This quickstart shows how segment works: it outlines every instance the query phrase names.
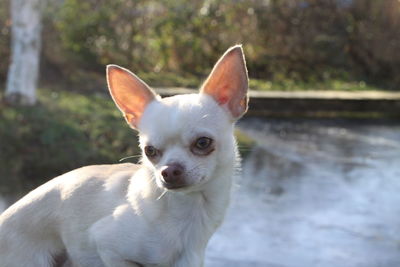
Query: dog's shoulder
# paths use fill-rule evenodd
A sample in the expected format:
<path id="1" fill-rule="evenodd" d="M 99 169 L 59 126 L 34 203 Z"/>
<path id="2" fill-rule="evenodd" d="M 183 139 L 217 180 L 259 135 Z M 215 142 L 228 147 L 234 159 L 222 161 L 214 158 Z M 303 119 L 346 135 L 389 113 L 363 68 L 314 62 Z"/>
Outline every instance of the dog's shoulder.
<path id="1" fill-rule="evenodd" d="M 101 165 L 84 166 L 61 175 L 53 179 L 33 190 L 26 195 L 11 207 L 8 211 L 6 209 L 3 218 L 7 212 L 11 214 L 21 209 L 25 209 L 36 210 L 31 207 L 36 206 L 44 208 L 56 205 L 56 204 L 71 198 L 74 195 L 81 199 L 88 196 L 92 196 L 97 192 L 111 191 L 116 194 L 126 191 L 131 177 L 139 168 L 139 165 L 128 163 L 123 164 Z"/>
<path id="2" fill-rule="evenodd" d="M 82 167 L 74 170 L 63 175 L 76 177 L 79 179 L 86 179 L 90 178 L 99 179 L 109 179 L 113 177 L 113 176 L 126 174 L 132 176 L 140 167 L 140 165 L 131 163 L 124 163 L 120 164 L 116 164 L 96 165 L 91 165 Z"/>

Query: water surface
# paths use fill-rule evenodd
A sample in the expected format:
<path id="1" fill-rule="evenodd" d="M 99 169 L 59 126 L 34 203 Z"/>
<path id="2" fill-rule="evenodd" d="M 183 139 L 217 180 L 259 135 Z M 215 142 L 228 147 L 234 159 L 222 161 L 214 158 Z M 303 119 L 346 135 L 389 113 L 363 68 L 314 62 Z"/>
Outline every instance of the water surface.
<path id="1" fill-rule="evenodd" d="M 251 266 L 282 267 L 389 267 L 400 266 L 400 123 L 384 121 L 328 120 L 281 120 L 245 119 L 237 126 L 257 143 L 243 163 L 243 174 L 238 180 L 231 207 L 224 224 L 211 240 L 207 253 L 206 266 Z"/>

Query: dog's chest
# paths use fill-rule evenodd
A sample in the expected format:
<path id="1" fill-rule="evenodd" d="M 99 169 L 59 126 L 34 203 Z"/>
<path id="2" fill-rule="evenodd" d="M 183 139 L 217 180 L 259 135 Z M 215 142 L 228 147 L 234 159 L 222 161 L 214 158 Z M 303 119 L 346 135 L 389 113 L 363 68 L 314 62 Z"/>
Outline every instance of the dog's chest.
<path id="1" fill-rule="evenodd" d="M 163 214 L 152 222 L 152 226 L 147 235 L 147 245 L 141 248 L 141 253 L 142 262 L 159 263 L 154 266 L 170 266 L 179 257 L 189 254 L 197 254 L 203 251 L 210 237 L 217 226 L 217 222 L 209 217 L 206 207 L 199 201 L 186 200 L 185 202 L 178 201 L 173 203 L 169 202 L 165 207 Z"/>

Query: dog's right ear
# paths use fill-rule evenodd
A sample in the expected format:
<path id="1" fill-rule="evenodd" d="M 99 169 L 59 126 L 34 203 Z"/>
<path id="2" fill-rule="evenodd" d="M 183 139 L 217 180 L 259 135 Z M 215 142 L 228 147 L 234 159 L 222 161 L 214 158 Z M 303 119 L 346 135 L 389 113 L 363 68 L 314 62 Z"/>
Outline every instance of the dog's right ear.
<path id="1" fill-rule="evenodd" d="M 200 93 L 208 94 L 209 96 L 213 97 L 216 102 L 230 113 L 233 119 L 236 120 L 240 118 L 247 110 L 248 106 L 248 75 L 243 51 L 241 45 L 236 45 L 227 50 L 223 56 L 218 61 L 215 65 L 211 73 L 200 89 Z"/>
<path id="2" fill-rule="evenodd" d="M 137 129 L 138 124 L 143 113 L 147 105 L 152 101 L 157 99 L 157 97 L 153 90 L 144 82 L 134 74 L 127 69 L 114 65 L 107 65 L 107 81 L 109 90 L 112 97 L 117 106 L 122 112 L 126 120 L 131 127 Z"/>

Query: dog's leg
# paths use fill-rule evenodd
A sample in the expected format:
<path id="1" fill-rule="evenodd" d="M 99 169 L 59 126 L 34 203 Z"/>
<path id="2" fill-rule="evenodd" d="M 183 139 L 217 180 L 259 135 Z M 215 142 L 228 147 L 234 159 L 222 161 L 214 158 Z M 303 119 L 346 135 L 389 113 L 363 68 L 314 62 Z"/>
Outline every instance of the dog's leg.
<path id="1" fill-rule="evenodd" d="M 61 265 L 56 265 L 53 267 L 74 267 L 72 262 L 68 259 Z"/>
<path id="2" fill-rule="evenodd" d="M 97 246 L 98 245 L 97 251 L 105 267 L 138 267 L 143 266 L 133 261 L 125 258 L 119 253 L 115 250 L 116 248 L 112 246 L 113 245 L 108 242 L 103 242 L 98 240 Z"/>
<path id="3" fill-rule="evenodd" d="M 191 253 L 185 253 L 180 256 L 172 266 L 175 267 L 185 267 L 189 266 L 192 267 L 203 267 L 204 265 L 204 250 L 201 254 Z"/>
<path id="4" fill-rule="evenodd" d="M 130 242 L 130 240 L 135 240 L 135 236 L 131 236 L 132 233 L 125 223 L 129 223 L 135 220 L 130 216 L 129 212 L 124 213 L 125 219 L 122 219 L 117 222 L 113 216 L 106 217 L 96 223 L 90 230 L 91 240 L 95 243 L 98 254 L 105 267 L 138 267 L 142 266 L 134 261 L 133 258 L 129 258 L 129 252 L 126 251 L 126 248 L 134 248 Z M 121 231 L 122 229 L 126 229 L 125 231 Z"/>
<path id="5" fill-rule="evenodd" d="M 105 263 L 106 265 L 106 267 L 143 267 L 143 265 L 130 261 L 124 260 L 111 260 L 113 261 L 109 263 Z"/>
<path id="6" fill-rule="evenodd" d="M 110 250 L 100 250 L 99 252 L 101 256 L 101 258 L 106 267 L 140 267 L 144 265 L 142 265 L 137 263 L 129 260 L 122 259 L 120 255 L 118 255 Z"/>

